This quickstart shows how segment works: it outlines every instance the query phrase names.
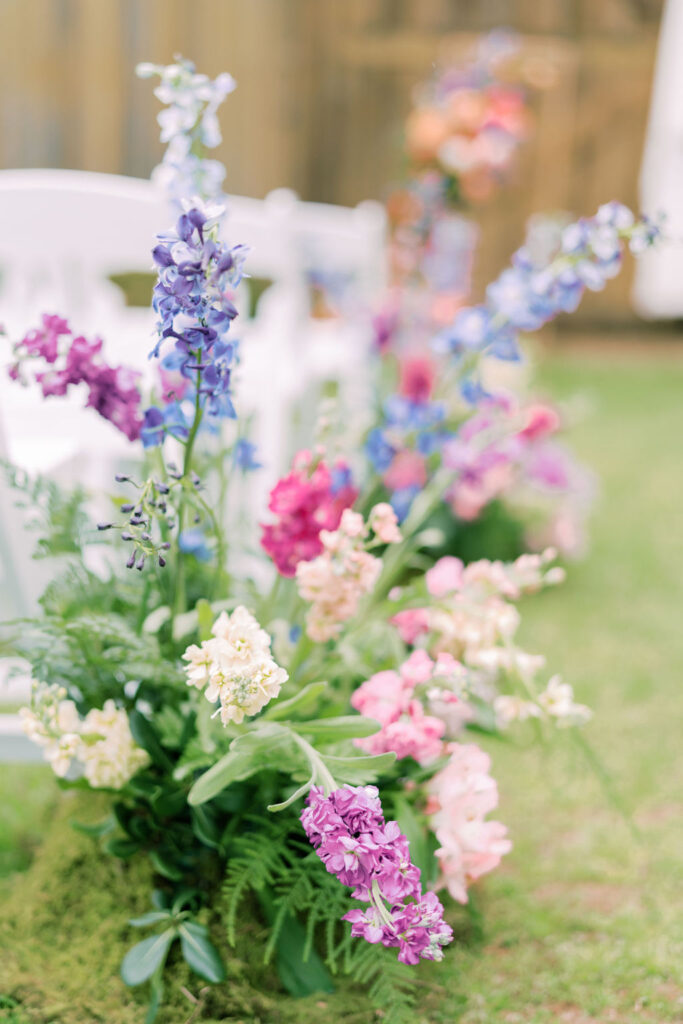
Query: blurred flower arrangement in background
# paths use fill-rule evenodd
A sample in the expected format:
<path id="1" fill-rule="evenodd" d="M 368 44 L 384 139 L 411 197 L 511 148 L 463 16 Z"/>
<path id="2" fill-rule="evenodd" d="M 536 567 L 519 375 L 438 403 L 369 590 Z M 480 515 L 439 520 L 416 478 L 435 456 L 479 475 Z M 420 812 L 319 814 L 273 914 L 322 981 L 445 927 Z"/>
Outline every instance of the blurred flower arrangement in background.
<path id="1" fill-rule="evenodd" d="M 192 970 L 211 983 L 226 979 L 218 945 L 238 942 L 237 917 L 246 898 L 269 930 L 263 959 L 298 966 L 281 972 L 283 985 L 296 996 L 330 988 L 339 971 L 363 980 L 389 1023 L 415 1003 L 415 990 L 396 966 L 441 959 L 453 936 L 438 891 L 465 905 L 471 884 L 495 868 L 511 846 L 505 825 L 489 818 L 499 799 L 489 756 L 472 740 L 513 728 L 545 738 L 588 721 L 590 710 L 575 701 L 570 685 L 547 673 L 544 657 L 516 646 L 520 598 L 564 579 L 552 548 L 510 559 L 461 559 L 433 518 L 443 513 L 467 523 L 503 493 L 523 495 L 531 479 L 570 488 L 571 466 L 551 446 L 560 421 L 553 408 L 494 393 L 480 374 L 482 361 L 519 359 L 517 334 L 536 328 L 617 272 L 625 245 L 637 251 L 655 242 L 656 228 L 615 203 L 565 229 L 556 252 L 539 264 L 522 248 L 479 306 L 464 308 L 434 336 L 436 356 L 422 351 L 394 360 L 397 389 L 386 397 L 365 445 L 371 472 L 353 472 L 359 452 L 345 451 L 342 433 L 297 453 L 262 511 L 262 546 L 270 588 L 259 574 L 228 572 L 229 555 L 243 540 L 226 530 L 222 499 L 232 475 L 258 471 L 259 459 L 240 421 L 234 294 L 249 254 L 224 240 L 230 229 L 214 199 L 222 177 L 202 151 L 216 140 L 215 108 L 234 83 L 225 75 L 212 83 L 185 61 L 166 69 L 144 66 L 141 73 L 160 75 L 169 195 L 181 204 L 174 228 L 162 232 L 152 253 L 159 277 L 154 293 L 161 395 L 142 398 L 132 376 L 104 364 L 99 341 L 90 346 L 53 315 L 15 347 L 11 375 L 20 378 L 30 357 L 48 363 L 37 378 L 46 396 L 86 383 L 90 404 L 136 444 L 110 519 L 99 524 L 100 541 L 118 534 L 124 553 L 93 572 L 85 556 L 93 535 L 74 514 L 68 570 L 61 565 L 41 601 L 40 618 L 3 625 L 3 651 L 28 659 L 36 682 L 32 705 L 22 713 L 27 731 L 43 748 L 62 784 L 108 791 L 112 813 L 99 832 L 114 857 L 149 856 L 156 880 L 150 911 L 130 924 L 155 931 L 127 952 L 121 974 L 129 986 L 150 982 L 152 1019 L 163 998 L 163 971 L 174 941 Z M 487 103 L 521 125 L 523 108 L 487 84 Z M 109 374 L 115 411 L 92 396 L 100 376 Z M 437 95 L 449 104 L 458 90 L 446 76 Z"/>

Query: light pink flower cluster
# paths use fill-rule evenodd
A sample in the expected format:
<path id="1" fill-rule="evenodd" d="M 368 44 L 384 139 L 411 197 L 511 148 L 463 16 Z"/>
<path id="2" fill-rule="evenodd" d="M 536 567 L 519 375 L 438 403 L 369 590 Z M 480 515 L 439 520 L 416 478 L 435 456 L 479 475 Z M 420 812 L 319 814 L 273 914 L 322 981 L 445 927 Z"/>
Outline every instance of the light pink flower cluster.
<path id="1" fill-rule="evenodd" d="M 300 561 L 296 568 L 296 576 L 299 593 L 304 600 L 313 602 L 306 619 L 306 631 L 310 638 L 321 643 L 331 639 L 339 633 L 343 624 L 356 614 L 361 598 L 372 591 L 381 572 L 382 562 L 365 548 L 368 528 L 360 514 L 346 508 L 342 514 L 339 529 L 333 532 L 325 530 L 319 532 L 323 553 L 311 561 Z M 390 543 L 401 539 L 393 512 L 389 515 L 383 506 L 376 506 L 370 514 L 370 522 L 375 524 L 376 542 Z"/>
<path id="2" fill-rule="evenodd" d="M 490 774 L 490 757 L 475 744 L 454 744 L 449 745 L 450 759 L 445 767 L 434 775 L 429 785 L 429 797 L 427 808 L 431 826 L 441 846 L 436 852 L 442 872 L 441 885 L 446 887 L 453 898 L 462 904 L 468 901 L 467 887 L 474 881 L 497 867 L 502 857 L 512 849 L 506 827 L 499 822 L 485 820 L 487 814 L 498 805 L 498 793 L 497 784 Z"/>
<path id="3" fill-rule="evenodd" d="M 273 523 L 262 525 L 261 545 L 273 560 L 279 572 L 284 576 L 293 577 L 300 562 L 315 559 L 323 550 L 321 530 L 333 531 L 339 526 L 343 510 L 353 504 L 358 492 L 352 485 L 349 467 L 340 459 L 330 468 L 321 457 L 313 455 L 310 451 L 302 450 L 294 458 L 291 472 L 277 483 L 270 493 L 268 508 L 276 517 Z"/>
<path id="4" fill-rule="evenodd" d="M 430 764 L 444 753 L 444 738 L 457 735 L 472 716 L 471 710 L 463 698 L 467 685 L 467 670 L 449 654 L 440 654 L 434 662 L 424 650 L 415 650 L 397 671 L 389 670 L 377 673 L 359 687 L 351 697 L 351 705 L 362 714 L 379 722 L 382 728 L 374 735 L 356 741 L 357 745 L 372 754 L 394 751 L 398 758 L 411 757 L 420 764 Z"/>
<path id="5" fill-rule="evenodd" d="M 555 558 L 555 552 L 549 548 L 542 554 L 525 554 L 512 563 L 483 560 L 464 566 L 459 559 L 449 556 L 441 559 L 426 575 L 427 590 L 434 601 L 427 607 L 400 611 L 392 620 L 406 643 L 413 644 L 422 636 L 429 636 L 429 648 L 434 655 L 445 652 L 470 665 L 478 663 L 482 651 L 487 651 L 499 645 L 509 646 L 519 625 L 519 614 L 512 603 L 525 593 L 533 592 L 544 586 L 559 583 L 564 579 L 563 569 L 546 566 Z"/>

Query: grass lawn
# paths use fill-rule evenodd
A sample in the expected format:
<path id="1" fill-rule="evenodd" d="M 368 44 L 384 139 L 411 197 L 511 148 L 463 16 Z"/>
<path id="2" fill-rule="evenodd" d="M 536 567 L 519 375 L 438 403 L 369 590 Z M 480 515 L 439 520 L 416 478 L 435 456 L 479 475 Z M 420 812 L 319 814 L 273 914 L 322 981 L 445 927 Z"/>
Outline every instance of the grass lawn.
<path id="1" fill-rule="evenodd" d="M 541 359 L 541 383 L 557 398 L 587 393 L 593 412 L 573 430 L 573 441 L 580 456 L 594 467 L 602 481 L 602 496 L 592 526 L 592 551 L 588 560 L 571 568 L 565 586 L 528 600 L 523 608 L 522 645 L 548 656 L 549 667 L 573 683 L 578 699 L 593 706 L 596 718 L 584 733 L 609 772 L 637 828 L 639 837 L 609 801 L 579 746 L 565 735 L 552 750 L 522 749 L 498 742 L 489 744 L 502 795 L 498 818 L 508 824 L 516 848 L 474 896 L 482 916 L 482 936 L 450 952 L 442 965 L 424 966 L 426 1002 L 416 1016 L 416 1024 L 498 1024 L 674 1022 L 683 1020 L 683 901 L 681 897 L 683 822 L 680 673 L 683 662 L 683 517 L 683 352 L 621 354 L 617 346 L 595 353 L 573 350 Z M 24 878 L 8 874 L 24 870 L 55 796 L 41 769 L 28 768 L 5 773 L 0 793 L 7 824 L 0 840 L 0 866 L 5 894 L 11 885 L 20 897 Z M 325 1021 L 371 1022 L 372 1014 L 307 1000 L 299 1012 L 280 998 L 276 1009 L 244 1007 L 232 1022 Z M 140 1007 L 133 1012 L 121 988 L 113 988 L 113 997 L 129 1007 L 119 1015 L 108 1011 L 79 1018 L 56 1001 L 51 1008 L 26 1005 L 29 1016 L 0 997 L 0 1019 L 14 1024 L 103 1020 L 113 1024 L 144 1019 Z M 160 1017 L 161 1024 L 182 1024 L 191 1014 L 189 1002 L 187 1015 Z M 118 901 L 117 936 L 130 911 Z M 67 966 L 70 951 L 62 949 L 54 954 Z M 76 927 L 67 926 L 65 944 Z"/>

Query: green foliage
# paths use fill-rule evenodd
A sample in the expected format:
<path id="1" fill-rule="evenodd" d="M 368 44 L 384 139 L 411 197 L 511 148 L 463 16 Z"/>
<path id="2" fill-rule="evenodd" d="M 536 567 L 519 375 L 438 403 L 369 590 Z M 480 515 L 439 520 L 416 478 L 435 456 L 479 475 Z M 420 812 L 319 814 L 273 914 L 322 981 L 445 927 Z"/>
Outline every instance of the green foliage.
<path id="1" fill-rule="evenodd" d="M 85 508 L 88 493 L 79 486 L 69 492 L 62 489 L 54 481 L 42 476 L 32 477 L 24 471 L 4 460 L 0 460 L 0 469 L 9 485 L 16 493 L 16 506 L 27 513 L 25 526 L 34 533 L 36 542 L 35 557 L 39 558 L 80 553 L 86 540 L 92 541 L 96 535 Z"/>

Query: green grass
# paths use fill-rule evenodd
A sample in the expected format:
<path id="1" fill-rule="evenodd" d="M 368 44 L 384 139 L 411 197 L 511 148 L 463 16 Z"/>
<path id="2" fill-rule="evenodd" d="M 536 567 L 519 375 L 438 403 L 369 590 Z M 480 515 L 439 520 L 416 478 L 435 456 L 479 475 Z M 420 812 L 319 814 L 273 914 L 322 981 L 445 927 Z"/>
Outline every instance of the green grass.
<path id="1" fill-rule="evenodd" d="M 508 825 L 516 847 L 503 864 L 474 894 L 482 917 L 482 935 L 452 950 L 444 963 L 419 969 L 426 993 L 415 1024 L 564 1024 L 670 1022 L 683 1020 L 683 920 L 680 895 L 683 822 L 680 668 L 683 664 L 683 522 L 683 358 L 619 355 L 617 348 L 600 355 L 570 353 L 542 360 L 541 379 L 553 396 L 589 395 L 592 412 L 572 433 L 576 450 L 602 477 L 602 497 L 592 524 L 592 550 L 587 560 L 570 568 L 567 584 L 524 603 L 521 641 L 529 650 L 547 653 L 550 670 L 561 672 L 596 715 L 584 734 L 606 767 L 640 834 L 638 838 L 609 800 L 579 747 L 566 735 L 549 751 L 490 743 L 502 795 L 498 817 Z M 132 866 L 127 870 L 96 854 L 86 837 L 57 828 L 29 871 L 13 875 L 6 908 L 9 957 L 0 957 L 0 993 L 4 966 L 10 998 L 0 1018 L 15 1024 L 79 1024 L 101 1019 L 113 1024 L 143 1021 L 142 1005 L 116 979 L 116 965 L 126 944 L 136 938 L 124 921 L 142 907 L 147 880 Z M 273 1024 L 324 1021 L 366 1024 L 374 1015 L 356 996 L 294 1003 L 271 992 L 272 976 L 244 962 L 230 959 L 227 1003 L 210 994 L 197 1020 Z M 5 875 L 25 868 L 53 800 L 53 788 L 42 785 L 39 768 L 17 770 L 2 786 L 3 812 L 9 809 L 9 825 L 0 844 L 0 869 Z M 190 980 L 179 975 L 163 1023 L 182 1024 L 193 1010 L 178 988 Z M 73 903 L 58 889 L 68 873 L 80 881 Z M 79 805 L 62 802 L 58 814 L 66 821 Z M 258 950 L 260 936 L 252 934 L 250 946 Z"/>

